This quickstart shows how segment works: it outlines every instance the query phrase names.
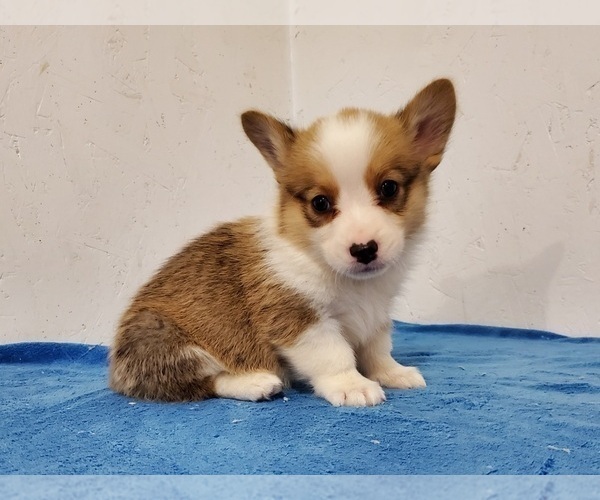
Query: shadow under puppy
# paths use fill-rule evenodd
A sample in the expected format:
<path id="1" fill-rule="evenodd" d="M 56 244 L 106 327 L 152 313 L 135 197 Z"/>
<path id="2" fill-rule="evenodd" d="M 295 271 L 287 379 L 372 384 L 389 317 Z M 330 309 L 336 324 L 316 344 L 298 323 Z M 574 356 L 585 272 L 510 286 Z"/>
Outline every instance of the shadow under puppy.
<path id="1" fill-rule="evenodd" d="M 310 383 L 316 393 L 334 405 L 366 406 L 379 404 L 386 399 L 382 387 L 407 388 L 425 387 L 424 379 L 416 368 L 399 365 L 392 357 L 390 303 L 399 290 L 415 235 L 424 221 L 429 177 L 441 160 L 455 116 L 455 93 L 450 80 L 440 79 L 423 88 L 399 113 L 385 115 L 366 110 L 345 109 L 333 116 L 321 119 L 306 129 L 293 129 L 272 117 L 253 110 L 242 114 L 243 129 L 274 171 L 279 189 L 279 200 L 271 217 L 250 217 L 219 226 L 195 240 L 168 261 L 138 293 L 122 317 L 110 355 L 110 387 L 126 395 L 149 400 L 185 401 L 216 397 L 256 400 L 269 399 L 296 378 Z"/>

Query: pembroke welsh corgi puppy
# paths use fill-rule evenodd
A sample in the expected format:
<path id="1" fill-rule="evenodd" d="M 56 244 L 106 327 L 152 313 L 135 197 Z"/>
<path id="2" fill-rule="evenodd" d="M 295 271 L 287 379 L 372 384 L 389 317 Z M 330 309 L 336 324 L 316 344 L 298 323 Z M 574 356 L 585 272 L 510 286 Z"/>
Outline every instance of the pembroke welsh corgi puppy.
<path id="1" fill-rule="evenodd" d="M 168 261 L 140 291 L 122 317 L 110 355 L 110 387 L 126 395 L 149 400 L 186 401 L 217 397 L 254 401 L 272 398 L 294 380 L 307 381 L 317 394 L 334 405 L 371 406 L 386 400 L 382 387 L 409 389 L 426 386 L 417 368 L 402 366 L 392 358 L 390 307 L 403 277 L 416 233 L 424 223 L 429 175 L 440 163 L 455 117 L 456 102 L 452 82 L 440 78 L 423 89 L 401 111 L 389 115 L 358 109 L 345 109 L 333 116 L 320 119 L 306 129 L 293 128 L 266 114 L 251 110 L 241 115 L 243 130 L 271 167 L 279 187 L 278 202 L 271 217 L 250 217 L 221 225 L 193 241 Z"/>

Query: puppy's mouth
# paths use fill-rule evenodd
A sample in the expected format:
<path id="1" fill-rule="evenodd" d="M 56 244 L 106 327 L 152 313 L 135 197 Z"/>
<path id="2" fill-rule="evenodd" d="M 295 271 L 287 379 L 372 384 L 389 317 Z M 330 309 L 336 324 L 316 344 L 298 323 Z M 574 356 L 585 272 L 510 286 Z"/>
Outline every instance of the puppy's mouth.
<path id="1" fill-rule="evenodd" d="M 381 275 L 387 269 L 387 265 L 380 261 L 375 261 L 368 264 L 356 264 L 350 268 L 346 271 L 346 275 L 352 278 L 357 279 L 368 279 L 377 276 Z"/>

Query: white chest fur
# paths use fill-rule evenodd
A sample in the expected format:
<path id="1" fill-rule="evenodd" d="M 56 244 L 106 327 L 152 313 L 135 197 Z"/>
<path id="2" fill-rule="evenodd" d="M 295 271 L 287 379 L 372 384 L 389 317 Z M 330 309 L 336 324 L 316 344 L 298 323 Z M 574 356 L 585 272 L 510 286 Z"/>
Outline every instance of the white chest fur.
<path id="1" fill-rule="evenodd" d="M 389 322 L 389 316 L 391 303 L 399 288 L 402 272 L 400 266 L 389 269 L 385 274 L 367 280 L 358 280 L 338 275 L 332 271 L 325 269 L 310 257 L 283 238 L 277 236 L 270 221 L 265 221 L 262 226 L 262 240 L 267 249 L 266 256 L 268 266 L 286 286 L 310 302 L 323 319 L 329 318 L 337 320 L 341 324 L 344 334 L 352 345 L 362 344 Z"/>
<path id="2" fill-rule="evenodd" d="M 393 297 L 397 294 L 400 278 L 398 269 L 390 269 L 387 274 L 373 279 L 362 281 L 347 279 L 337 289 L 337 294 L 328 307 L 331 316 L 339 320 L 343 327 L 344 334 L 353 345 L 362 344 L 388 324 L 390 320 L 390 308 Z"/>

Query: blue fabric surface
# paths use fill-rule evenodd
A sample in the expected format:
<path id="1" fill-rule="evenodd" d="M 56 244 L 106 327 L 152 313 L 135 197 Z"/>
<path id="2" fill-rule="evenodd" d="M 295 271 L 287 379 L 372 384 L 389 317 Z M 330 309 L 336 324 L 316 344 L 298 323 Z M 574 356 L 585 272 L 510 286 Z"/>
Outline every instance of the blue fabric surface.
<path id="1" fill-rule="evenodd" d="M 262 403 L 219 400 L 182 404 L 144 403 L 117 395 L 106 388 L 106 348 L 73 344 L 28 343 L 0 346 L 0 474 L 480 474 L 600 474 L 600 339 L 571 339 L 544 332 L 467 326 L 423 326 L 396 324 L 394 357 L 404 364 L 419 366 L 428 382 L 427 389 L 414 391 L 386 390 L 388 401 L 374 408 L 335 408 L 302 387 L 286 391 L 285 397 Z"/>

